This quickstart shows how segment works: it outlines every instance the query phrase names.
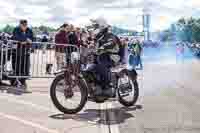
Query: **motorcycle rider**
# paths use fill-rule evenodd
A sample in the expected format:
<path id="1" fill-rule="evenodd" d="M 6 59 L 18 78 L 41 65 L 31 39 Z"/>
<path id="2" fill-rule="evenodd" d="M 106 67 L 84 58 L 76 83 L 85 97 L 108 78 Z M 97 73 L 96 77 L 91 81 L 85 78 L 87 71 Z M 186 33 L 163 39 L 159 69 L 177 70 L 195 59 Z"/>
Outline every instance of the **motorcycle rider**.
<path id="1" fill-rule="evenodd" d="M 110 27 L 103 18 L 99 18 L 95 20 L 92 20 L 93 25 L 95 29 L 94 31 L 95 39 L 96 46 L 98 55 L 97 62 L 97 63 L 94 68 L 96 72 L 100 77 L 99 83 L 98 83 L 101 87 L 94 91 L 96 92 L 95 95 L 102 95 L 110 97 L 113 97 L 115 93 L 114 92 L 114 88 L 111 81 L 111 67 L 112 67 L 114 62 L 111 57 L 113 53 L 118 53 L 119 49 L 118 47 L 120 42 L 118 38 L 110 32 Z M 100 89 L 101 88 L 103 89 Z"/>

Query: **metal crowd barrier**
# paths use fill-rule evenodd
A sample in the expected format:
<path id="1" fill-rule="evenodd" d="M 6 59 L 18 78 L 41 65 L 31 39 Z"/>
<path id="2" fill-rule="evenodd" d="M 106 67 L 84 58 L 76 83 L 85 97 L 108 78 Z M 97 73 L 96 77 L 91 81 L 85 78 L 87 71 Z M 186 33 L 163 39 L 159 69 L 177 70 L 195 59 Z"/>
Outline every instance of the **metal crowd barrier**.
<path id="1" fill-rule="evenodd" d="M 75 45 L 65 44 L 60 44 L 45 42 L 32 42 L 31 44 L 18 42 L 19 41 L 16 41 L 10 40 L 5 43 L 6 42 L 0 42 L 0 53 L 1 57 L 0 66 L 0 80 L 1 78 L 2 80 L 5 75 L 9 78 L 54 78 L 55 76 L 54 72 L 55 73 L 62 70 L 64 66 L 68 64 L 71 60 L 70 61 L 71 53 L 74 52 L 80 52 L 79 48 Z"/>
<path id="2" fill-rule="evenodd" d="M 3 66 L 2 68 L 3 64 L 2 66 L 3 62 L 3 43 L 4 42 L 0 41 L 0 79 L 2 79 L 3 71 Z"/>

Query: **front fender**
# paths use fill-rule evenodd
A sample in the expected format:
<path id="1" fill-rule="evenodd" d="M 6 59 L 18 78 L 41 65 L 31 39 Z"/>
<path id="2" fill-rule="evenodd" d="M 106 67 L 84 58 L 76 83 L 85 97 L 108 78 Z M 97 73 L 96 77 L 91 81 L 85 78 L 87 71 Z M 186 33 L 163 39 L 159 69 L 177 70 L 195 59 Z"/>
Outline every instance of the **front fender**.
<path id="1" fill-rule="evenodd" d="M 58 71 L 60 72 L 55 72 L 54 75 L 57 76 L 65 74 L 64 73 L 64 71 Z"/>
<path id="2" fill-rule="evenodd" d="M 82 73 L 81 73 L 77 75 L 79 79 L 83 81 L 87 88 L 88 90 L 88 85 Z M 57 77 L 65 74 L 66 71 L 62 71 L 54 73 L 55 76 Z"/>

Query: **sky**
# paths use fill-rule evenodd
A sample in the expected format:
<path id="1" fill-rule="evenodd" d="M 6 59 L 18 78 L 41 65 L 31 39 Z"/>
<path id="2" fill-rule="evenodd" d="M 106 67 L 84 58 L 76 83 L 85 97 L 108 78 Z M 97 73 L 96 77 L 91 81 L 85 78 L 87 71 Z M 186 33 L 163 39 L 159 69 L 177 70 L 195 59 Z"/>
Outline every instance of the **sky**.
<path id="1" fill-rule="evenodd" d="M 120 27 L 128 29 L 133 29 L 142 30 L 142 19 L 143 9 L 146 9 L 151 15 L 151 31 L 155 31 L 162 30 L 170 26 L 170 24 L 176 21 L 182 17 L 198 17 L 200 14 L 200 0 L 0 0 L 0 25 L 3 26 L 7 24 L 11 24 L 16 25 L 20 19 L 27 19 L 32 26 L 45 25 L 58 27 L 60 25 L 65 22 L 73 24 L 77 26 L 82 26 L 88 24 L 90 19 L 94 19 L 100 17 L 105 19 L 109 24 Z"/>

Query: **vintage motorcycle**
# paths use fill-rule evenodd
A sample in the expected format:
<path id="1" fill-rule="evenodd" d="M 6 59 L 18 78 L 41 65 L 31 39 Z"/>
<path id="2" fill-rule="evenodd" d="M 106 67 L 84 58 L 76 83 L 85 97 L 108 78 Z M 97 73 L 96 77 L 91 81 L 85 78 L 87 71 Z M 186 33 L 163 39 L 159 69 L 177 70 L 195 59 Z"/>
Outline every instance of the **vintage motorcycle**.
<path id="1" fill-rule="evenodd" d="M 111 75 L 111 81 L 113 85 L 112 87 L 114 94 L 112 97 L 110 97 L 103 95 L 96 95 L 96 91 L 100 89 L 104 91 L 102 87 L 98 84 L 100 80 L 99 75 L 94 71 L 86 71 L 83 67 L 82 69 L 83 64 L 94 64 L 92 65 L 98 64 L 98 59 L 99 55 L 97 51 L 101 51 L 101 48 L 97 48 L 93 51 L 90 51 L 83 62 L 81 56 L 78 51 L 71 53 L 70 63 L 67 63 L 66 67 L 62 71 L 58 73 L 51 86 L 50 91 L 50 95 L 54 105 L 60 111 L 67 114 L 73 114 L 77 113 L 82 110 L 85 105 L 87 101 L 90 101 L 98 103 L 102 103 L 108 100 L 117 100 L 123 105 L 128 107 L 134 105 L 137 101 L 139 94 L 139 89 L 137 79 L 137 73 L 134 69 L 129 71 L 125 66 L 119 64 L 116 58 L 113 64 L 110 75 Z M 100 36 L 98 42 L 104 37 Z M 72 94 L 69 96 L 69 89 Z M 110 41 L 113 41 L 111 37 Z M 105 84 L 102 81 L 101 84 Z"/>

